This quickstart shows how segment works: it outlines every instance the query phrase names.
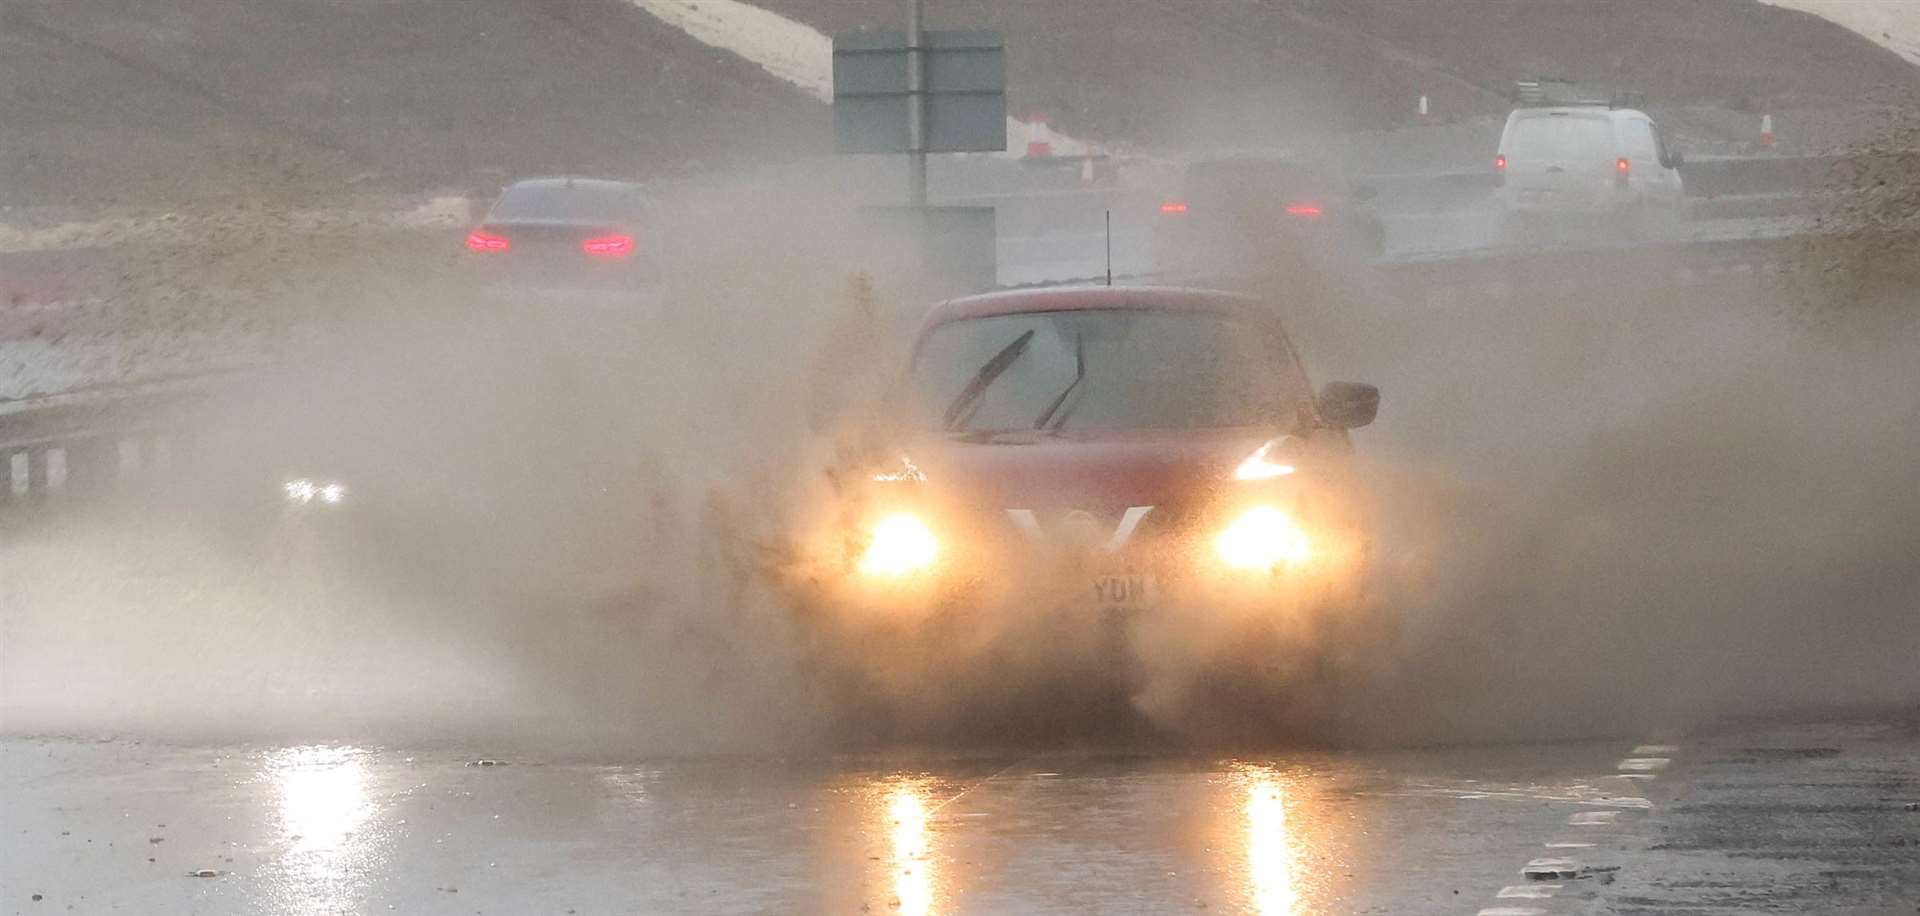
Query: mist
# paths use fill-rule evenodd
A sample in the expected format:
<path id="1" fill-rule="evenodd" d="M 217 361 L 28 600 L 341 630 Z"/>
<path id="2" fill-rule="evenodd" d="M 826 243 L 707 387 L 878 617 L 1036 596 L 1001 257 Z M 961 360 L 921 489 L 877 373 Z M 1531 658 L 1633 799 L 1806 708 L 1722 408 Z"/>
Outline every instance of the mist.
<path id="1" fill-rule="evenodd" d="M 146 499 L 6 535 L 4 727 L 15 733 L 125 733 L 172 739 L 330 738 L 649 754 L 816 750 L 897 738 L 987 744 L 1016 740 L 1144 740 L 1097 699 L 1105 648 L 1026 620 L 1035 598 L 982 608 L 973 631 L 945 648 L 824 644 L 791 580 L 794 533 L 833 508 L 825 471 L 873 436 L 872 410 L 929 295 L 896 249 L 831 216 L 827 196 L 754 182 L 681 190 L 685 223 L 660 255 L 659 285 L 628 305 L 506 302 L 477 295 L 451 262 L 416 271 L 349 255 L 317 271 L 337 295 L 287 365 L 222 404 L 197 448 L 199 470 Z M 1380 518 L 1379 561 L 1365 611 L 1381 622 L 1342 635 L 1360 661 L 1339 691 L 1303 691 L 1284 660 L 1300 643 L 1224 646 L 1208 631 L 1136 633 L 1143 677 L 1130 700 L 1160 740 L 1219 747 L 1295 742 L 1394 744 L 1650 733 L 1725 715 L 1871 706 L 1920 700 L 1920 521 L 1912 459 L 1920 440 L 1920 338 L 1907 277 L 1836 287 L 1805 263 L 1731 283 L 1626 282 L 1602 272 L 1444 290 L 1367 280 L 1327 297 L 1265 291 L 1287 317 L 1317 379 L 1373 381 L 1385 394 L 1380 421 L 1356 434 Z M 288 508 L 277 488 L 294 477 L 336 477 L 350 488 L 344 512 Z M 870 673 L 884 696 L 853 698 L 828 661 Z M 1207 690 L 1225 657 L 1246 668 L 1234 691 Z"/>

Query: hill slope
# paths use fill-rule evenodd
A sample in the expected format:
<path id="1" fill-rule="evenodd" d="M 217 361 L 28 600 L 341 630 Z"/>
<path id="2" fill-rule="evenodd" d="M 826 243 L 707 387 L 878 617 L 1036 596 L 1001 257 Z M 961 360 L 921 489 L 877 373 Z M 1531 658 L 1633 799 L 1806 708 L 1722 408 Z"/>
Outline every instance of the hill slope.
<path id="1" fill-rule="evenodd" d="M 95 204 L 171 202 L 237 193 L 305 198 L 386 186 L 410 189 L 529 173 L 568 171 L 658 175 L 716 159 L 761 157 L 768 150 L 825 149 L 827 129 L 817 107 L 750 65 L 702 45 L 627 4 L 607 0 L 214 0 L 8 0 L 0 16 L 0 204 Z"/>
<path id="2" fill-rule="evenodd" d="M 1190 0 L 942 0 L 929 4 L 930 28 L 997 28 L 1008 34 L 1013 110 L 1044 112 L 1066 130 L 1166 147 L 1284 144 L 1301 136 L 1404 125 L 1414 119 L 1418 95 L 1429 95 L 1435 117 L 1452 119 L 1505 113 L 1513 79 L 1542 74 L 1640 88 L 1663 106 L 1704 106 L 1753 111 L 1856 106 L 1868 94 L 1884 99 L 1920 97 L 1920 70 L 1852 32 L 1809 15 L 1742 0 Z M 760 0 L 764 6 L 831 32 L 861 27 L 897 28 L 902 19 L 898 0 Z"/>

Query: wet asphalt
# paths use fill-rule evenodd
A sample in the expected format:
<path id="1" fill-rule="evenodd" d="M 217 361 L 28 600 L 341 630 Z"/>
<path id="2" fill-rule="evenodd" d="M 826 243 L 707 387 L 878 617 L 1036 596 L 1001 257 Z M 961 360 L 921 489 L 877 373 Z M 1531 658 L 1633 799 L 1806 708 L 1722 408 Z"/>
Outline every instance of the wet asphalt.
<path id="1" fill-rule="evenodd" d="M 1678 737 L 1363 754 L 1293 753 L 1227 758 L 1164 753 L 902 754 L 810 759 L 548 760 L 344 745 L 184 747 L 128 739 L 10 738 L 0 744 L 0 913 L 364 914 L 861 913 L 1490 913 L 1920 913 L 1920 717 L 1897 715 L 1839 722 L 1724 726 Z"/>

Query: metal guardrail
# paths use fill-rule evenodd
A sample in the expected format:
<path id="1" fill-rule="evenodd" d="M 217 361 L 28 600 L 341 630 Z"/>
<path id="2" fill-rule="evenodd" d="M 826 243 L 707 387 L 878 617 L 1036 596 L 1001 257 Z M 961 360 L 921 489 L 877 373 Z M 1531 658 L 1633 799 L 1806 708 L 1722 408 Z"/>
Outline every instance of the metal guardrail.
<path id="1" fill-rule="evenodd" d="M 0 509 L 71 497 L 93 496 L 190 461 L 195 440 L 195 411 L 245 377 L 240 373 L 228 372 L 116 386 L 105 386 L 0 403 Z"/>
<path id="2" fill-rule="evenodd" d="M 1694 197 L 1845 191 L 1844 187 L 1832 187 L 1836 167 L 1847 157 L 1831 155 L 1787 157 L 1707 157 L 1687 160 L 1679 169 L 1687 187 L 1688 195 Z M 1352 184 L 1372 189 L 1381 196 L 1457 198 L 1494 189 L 1498 182 L 1490 161 L 1486 169 L 1463 169 L 1357 176 Z"/>

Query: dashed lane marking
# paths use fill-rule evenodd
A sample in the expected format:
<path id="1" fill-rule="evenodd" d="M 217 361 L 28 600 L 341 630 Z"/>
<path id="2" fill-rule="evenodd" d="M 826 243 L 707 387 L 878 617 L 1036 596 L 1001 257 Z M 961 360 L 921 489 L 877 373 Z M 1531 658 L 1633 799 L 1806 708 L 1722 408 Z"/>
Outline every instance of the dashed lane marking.
<path id="1" fill-rule="evenodd" d="M 1504 886 L 1496 894 L 1496 899 L 1546 900 L 1552 898 L 1564 885 L 1552 882 L 1581 878 L 1583 868 L 1576 859 L 1563 856 L 1546 856 L 1531 860 L 1520 871 L 1528 884 Z M 1680 750 L 1676 745 L 1641 744 L 1633 748 L 1630 756 L 1620 761 L 1616 768 L 1619 772 L 1603 778 L 1631 780 L 1653 780 Z M 1616 798 L 1599 800 L 1580 799 L 1576 803 L 1617 809 L 1575 812 L 1568 817 L 1567 825 L 1577 827 L 1614 826 L 1621 809 L 1652 810 L 1651 800 L 1632 794 L 1624 794 Z M 1543 916 L 1546 910 L 1524 906 L 1493 906 L 1480 909 L 1477 916 Z M 1543 844 L 1545 849 L 1557 851 L 1593 849 L 1595 842 L 1551 841 Z M 1610 866 L 1598 871 L 1613 871 L 1617 866 Z"/>
<path id="2" fill-rule="evenodd" d="M 1633 757 L 1622 760 L 1617 766 L 1618 770 L 1629 772 L 1652 772 L 1665 769 L 1670 763 L 1670 758 L 1664 757 Z"/>
<path id="3" fill-rule="evenodd" d="M 1579 876 L 1579 865 L 1574 859 L 1550 857 L 1531 860 L 1521 871 L 1522 876 L 1533 881 L 1547 881 L 1561 879 L 1573 879 Z"/>

